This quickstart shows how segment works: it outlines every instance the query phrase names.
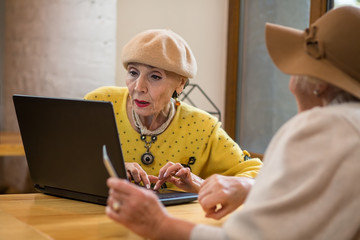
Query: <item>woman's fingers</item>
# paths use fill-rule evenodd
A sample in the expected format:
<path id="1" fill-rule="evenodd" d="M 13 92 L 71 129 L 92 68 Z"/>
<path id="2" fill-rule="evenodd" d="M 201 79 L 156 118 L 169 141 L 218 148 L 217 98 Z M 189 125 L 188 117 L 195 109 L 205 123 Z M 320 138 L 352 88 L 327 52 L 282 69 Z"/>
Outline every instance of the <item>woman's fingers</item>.
<path id="1" fill-rule="evenodd" d="M 166 182 L 167 178 L 166 177 L 167 173 L 166 175 L 168 169 L 174 165 L 174 163 L 170 162 L 168 162 L 165 166 L 160 169 L 158 177 L 158 181 L 156 183 L 154 187 L 154 190 L 159 190 L 162 184 Z"/>
<path id="2" fill-rule="evenodd" d="M 188 168 L 182 167 L 173 175 L 180 178 L 185 178 L 189 177 L 190 173 L 190 169 Z"/>
<path id="3" fill-rule="evenodd" d="M 168 162 L 159 172 L 158 180 L 155 185 L 154 190 L 159 190 L 163 183 L 168 182 L 173 183 L 176 187 L 180 188 L 185 191 L 197 193 L 199 190 L 201 185 L 204 180 L 197 176 L 191 173 L 190 169 L 183 166 L 179 163 L 176 163 Z"/>
<path id="4" fill-rule="evenodd" d="M 139 184 L 141 182 L 141 178 L 139 172 L 140 171 L 136 168 L 131 168 L 133 169 L 129 169 L 128 172 L 130 173 L 131 179 L 132 180 L 137 184 Z"/>
<path id="5" fill-rule="evenodd" d="M 224 176 L 218 175 L 214 175 L 206 180 L 201 186 L 199 194 L 198 200 L 206 214 L 206 216 L 212 218 L 219 219 L 233 211 L 239 207 L 244 201 L 249 191 L 255 180 L 250 178 L 242 177 Z"/>
<path id="6" fill-rule="evenodd" d="M 140 173 L 140 178 L 144 185 L 147 189 L 150 189 L 150 182 L 149 178 L 147 174 L 143 169 Z"/>
<path id="7" fill-rule="evenodd" d="M 163 183 L 165 183 L 167 179 L 161 179 L 163 180 L 158 180 L 155 185 L 153 189 L 156 191 L 160 189 Z"/>
<path id="8" fill-rule="evenodd" d="M 173 175 L 180 169 L 184 167 L 179 163 L 176 163 L 168 162 L 165 166 L 160 169 L 159 174 L 158 176 L 159 180 L 163 180 L 165 178 L 171 176 L 169 175 Z"/>
<path id="9" fill-rule="evenodd" d="M 218 220 L 225 216 L 231 212 L 233 211 L 228 207 L 226 206 L 217 205 L 212 211 L 208 211 L 205 216 L 209 218 L 212 218 Z"/>
<path id="10" fill-rule="evenodd" d="M 205 216 L 211 218 L 218 219 L 216 220 L 220 219 L 228 214 L 234 210 L 235 210 L 234 206 L 228 204 L 226 200 L 222 197 L 224 196 L 218 196 L 218 195 L 214 193 L 215 194 L 210 194 L 198 200 L 203 209 L 206 214 Z"/>
<path id="11" fill-rule="evenodd" d="M 154 190 L 159 190 L 163 183 L 164 183 L 170 179 L 174 176 L 178 176 L 176 174 L 184 168 L 180 163 L 176 163 L 168 162 L 165 166 L 160 169 L 158 177 L 158 181 L 156 183 L 154 187 Z"/>
<path id="12" fill-rule="evenodd" d="M 150 183 L 156 183 L 158 181 L 158 177 L 157 176 L 149 175 L 148 176 Z"/>
<path id="13" fill-rule="evenodd" d="M 110 189 L 107 203 L 106 212 L 107 216 L 115 221 L 121 223 L 136 233 L 143 236 L 152 238 L 152 231 L 166 220 L 164 220 L 168 216 L 162 205 L 159 201 L 157 197 L 153 192 L 137 186 L 124 179 L 113 178 L 109 178 L 106 183 Z"/>
<path id="14" fill-rule="evenodd" d="M 122 195 L 126 195 L 128 191 L 128 189 L 130 189 L 136 186 L 129 184 L 129 182 L 125 180 L 113 177 L 109 178 L 108 178 L 106 183 L 110 190 L 109 191 L 109 195 L 119 194 Z"/>
<path id="15" fill-rule="evenodd" d="M 138 163 L 126 163 L 127 172 L 128 174 L 129 180 L 133 180 L 136 184 L 140 184 L 142 182 L 147 189 L 150 189 L 150 182 L 149 178 L 147 174 L 141 167 Z"/>
<path id="16" fill-rule="evenodd" d="M 206 216 L 214 218 L 221 216 L 222 216 L 223 211 L 227 209 L 225 209 L 226 203 L 226 193 L 224 193 L 224 187 L 220 182 L 223 176 L 217 175 L 213 175 L 207 179 L 203 182 L 199 191 L 198 200 L 203 209 L 206 213 Z"/>
<path id="17" fill-rule="evenodd" d="M 213 192 L 206 195 L 207 196 L 202 196 L 199 194 L 198 200 L 204 211 L 207 213 L 212 211 L 212 209 L 215 209 L 217 205 L 223 203 L 221 197 Z"/>

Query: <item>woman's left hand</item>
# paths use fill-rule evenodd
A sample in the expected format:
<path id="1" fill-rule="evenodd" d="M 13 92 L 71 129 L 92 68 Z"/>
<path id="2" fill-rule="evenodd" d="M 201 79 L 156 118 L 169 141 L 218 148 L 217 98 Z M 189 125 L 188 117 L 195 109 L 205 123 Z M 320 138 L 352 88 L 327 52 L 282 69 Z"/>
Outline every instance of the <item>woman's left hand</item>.
<path id="1" fill-rule="evenodd" d="M 177 187 L 185 191 L 197 193 L 199 191 L 200 187 L 201 184 L 204 180 L 194 174 L 192 174 L 189 168 L 183 167 L 180 163 L 176 163 L 168 162 L 165 166 L 160 169 L 158 177 L 158 180 L 154 187 L 154 191 L 160 189 L 161 185 L 166 182 L 169 182 L 173 184 Z"/>
<path id="2" fill-rule="evenodd" d="M 219 219 L 234 211 L 236 209 L 245 201 L 247 195 L 255 181 L 254 179 L 245 177 L 225 176 L 215 174 L 205 180 L 200 189 L 198 198 L 199 202 L 203 209 L 206 213 L 206 217 L 214 218 L 215 219 Z"/>

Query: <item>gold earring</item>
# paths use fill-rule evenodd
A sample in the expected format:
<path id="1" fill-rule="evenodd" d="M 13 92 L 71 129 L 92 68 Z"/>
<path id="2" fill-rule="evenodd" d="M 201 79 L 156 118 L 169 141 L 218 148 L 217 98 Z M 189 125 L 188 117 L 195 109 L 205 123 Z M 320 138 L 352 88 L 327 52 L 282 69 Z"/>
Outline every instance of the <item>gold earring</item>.
<path id="1" fill-rule="evenodd" d="M 176 93 L 175 101 L 175 105 L 178 106 L 182 105 L 181 104 L 181 103 L 178 97 L 180 96 L 178 95 L 181 95 Z"/>
<path id="2" fill-rule="evenodd" d="M 181 93 L 179 95 L 175 90 L 172 96 L 173 99 L 175 99 L 175 104 L 176 106 L 180 106 L 181 104 L 181 103 L 178 97 L 179 97 Z"/>

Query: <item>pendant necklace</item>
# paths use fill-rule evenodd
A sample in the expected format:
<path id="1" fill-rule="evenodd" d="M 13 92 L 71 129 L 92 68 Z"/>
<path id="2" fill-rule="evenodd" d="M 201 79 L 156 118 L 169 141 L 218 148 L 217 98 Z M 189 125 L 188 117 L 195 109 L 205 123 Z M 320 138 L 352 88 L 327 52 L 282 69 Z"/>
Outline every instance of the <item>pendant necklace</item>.
<path id="1" fill-rule="evenodd" d="M 141 160 L 143 164 L 148 165 L 152 164 L 154 160 L 154 155 L 150 152 L 150 148 L 153 143 L 157 140 L 157 135 L 158 135 L 165 131 L 165 130 L 169 125 L 175 114 L 175 107 L 173 101 L 171 101 L 171 105 L 169 113 L 168 118 L 160 127 L 153 131 L 148 130 L 142 123 L 137 113 L 132 109 L 132 114 L 135 125 L 138 129 L 140 132 L 140 138 L 145 144 L 146 152 L 141 156 Z M 146 136 L 150 136 L 150 140 L 148 141 Z"/>

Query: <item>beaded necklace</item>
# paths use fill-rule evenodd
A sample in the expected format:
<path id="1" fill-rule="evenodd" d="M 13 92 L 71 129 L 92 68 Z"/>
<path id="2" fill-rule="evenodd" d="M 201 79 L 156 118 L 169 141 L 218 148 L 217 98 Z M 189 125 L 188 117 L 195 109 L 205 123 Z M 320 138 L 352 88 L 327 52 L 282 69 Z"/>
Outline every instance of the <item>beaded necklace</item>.
<path id="1" fill-rule="evenodd" d="M 148 165 L 152 164 L 154 160 L 154 156 L 149 150 L 151 146 L 157 139 L 157 135 L 158 135 L 165 131 L 166 129 L 169 125 L 175 114 L 175 107 L 173 101 L 171 101 L 171 105 L 168 117 L 166 121 L 158 128 L 153 131 L 147 129 L 142 123 L 140 119 L 138 114 L 132 109 L 132 114 L 135 125 L 138 129 L 140 132 L 140 139 L 145 142 L 145 144 L 146 152 L 141 156 L 141 160 L 143 164 Z M 148 141 L 146 136 L 150 136 L 150 140 Z"/>

